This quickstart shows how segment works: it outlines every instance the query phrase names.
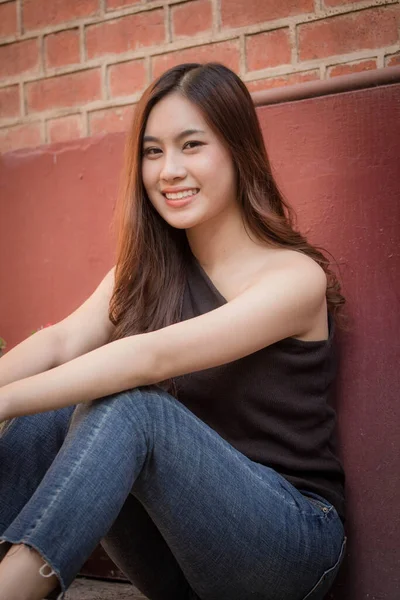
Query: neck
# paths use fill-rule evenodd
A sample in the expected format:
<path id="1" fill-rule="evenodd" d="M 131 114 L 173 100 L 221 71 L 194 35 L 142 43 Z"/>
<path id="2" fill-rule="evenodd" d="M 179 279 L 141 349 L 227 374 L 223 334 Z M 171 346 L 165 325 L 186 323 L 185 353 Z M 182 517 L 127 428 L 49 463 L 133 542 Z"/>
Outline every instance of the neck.
<path id="1" fill-rule="evenodd" d="M 202 267 L 209 272 L 216 270 L 240 254 L 250 246 L 254 246 L 254 243 L 245 229 L 241 213 L 239 210 L 226 214 L 220 215 L 215 219 L 211 219 L 185 231 L 192 252 Z"/>

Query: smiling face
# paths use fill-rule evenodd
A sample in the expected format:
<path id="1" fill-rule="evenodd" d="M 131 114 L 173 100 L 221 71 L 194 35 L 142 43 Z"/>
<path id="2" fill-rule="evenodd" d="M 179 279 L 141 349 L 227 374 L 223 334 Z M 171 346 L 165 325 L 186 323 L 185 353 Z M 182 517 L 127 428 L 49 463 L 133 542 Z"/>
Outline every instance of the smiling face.
<path id="1" fill-rule="evenodd" d="M 215 218 L 224 218 L 232 211 L 238 212 L 235 171 L 230 153 L 220 139 L 207 123 L 197 107 L 178 93 L 174 92 L 166 96 L 153 107 L 148 118 L 144 134 L 142 162 L 142 175 L 144 187 L 153 206 L 166 222 L 175 228 L 188 229 Z"/>

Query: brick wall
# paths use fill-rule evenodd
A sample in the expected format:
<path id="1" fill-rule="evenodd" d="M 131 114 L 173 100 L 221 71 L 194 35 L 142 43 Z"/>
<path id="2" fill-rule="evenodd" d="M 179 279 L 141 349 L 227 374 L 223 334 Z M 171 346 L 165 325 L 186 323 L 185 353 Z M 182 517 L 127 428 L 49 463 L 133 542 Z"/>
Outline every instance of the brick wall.
<path id="1" fill-rule="evenodd" d="M 237 72 L 252 91 L 400 64 L 400 0 L 394 0 L 189 0 L 0 0 L 0 152 L 9 150 L 126 129 L 135 103 L 147 84 L 166 69 L 181 62 L 219 60 Z"/>

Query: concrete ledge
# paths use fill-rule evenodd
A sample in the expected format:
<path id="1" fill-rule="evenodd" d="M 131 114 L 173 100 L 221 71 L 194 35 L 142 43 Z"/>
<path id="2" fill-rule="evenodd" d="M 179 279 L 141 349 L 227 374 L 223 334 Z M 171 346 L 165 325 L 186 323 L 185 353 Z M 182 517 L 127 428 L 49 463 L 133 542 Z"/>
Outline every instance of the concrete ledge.
<path id="1" fill-rule="evenodd" d="M 146 600 L 146 597 L 141 594 L 132 584 L 128 583 L 111 582 L 81 577 L 77 577 L 69 589 L 66 594 L 66 600 Z"/>
<path id="2" fill-rule="evenodd" d="M 263 106 L 273 104 L 300 100 L 335 94 L 373 87 L 394 84 L 400 82 L 400 66 L 393 66 L 379 69 L 335 77 L 325 80 L 321 80 L 306 82 L 290 86 L 286 86 L 274 89 L 255 92 L 251 94 L 255 106 Z"/>

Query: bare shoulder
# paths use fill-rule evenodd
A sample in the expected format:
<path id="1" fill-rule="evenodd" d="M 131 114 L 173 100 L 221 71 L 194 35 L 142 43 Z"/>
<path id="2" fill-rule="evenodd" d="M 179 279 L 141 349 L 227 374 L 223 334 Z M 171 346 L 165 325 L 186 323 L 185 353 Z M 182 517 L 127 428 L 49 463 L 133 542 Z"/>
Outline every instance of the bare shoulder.
<path id="1" fill-rule="evenodd" d="M 299 296 L 304 291 L 308 302 L 310 294 L 315 296 L 317 302 L 325 297 L 327 282 L 326 275 L 322 267 L 308 255 L 289 249 L 265 247 L 258 248 L 240 262 L 236 262 L 227 270 L 209 275 L 216 287 L 228 301 L 232 300 L 254 286 L 277 289 L 277 286 L 291 289 L 289 293 Z"/>
<path id="2" fill-rule="evenodd" d="M 315 286 L 319 289 L 322 287 L 325 292 L 326 290 L 327 281 L 325 272 L 321 266 L 313 259 L 310 256 L 298 251 L 290 250 L 282 250 L 281 254 L 277 256 L 276 261 L 277 267 L 280 267 L 285 270 L 288 274 L 297 271 L 301 274 L 305 281 L 305 282 Z"/>
<path id="3" fill-rule="evenodd" d="M 304 328 L 302 325 L 295 337 L 304 340 L 315 340 L 326 339 L 328 335 L 327 306 L 326 299 L 327 279 L 325 271 L 316 261 L 306 254 L 291 250 L 282 249 L 277 251 L 270 259 L 268 264 L 259 272 L 259 285 L 264 287 L 267 294 L 273 286 L 277 293 L 284 293 L 294 310 L 304 315 Z"/>
<path id="4" fill-rule="evenodd" d="M 267 250 L 262 266 L 258 271 L 256 278 L 267 282 L 271 277 L 275 277 L 280 274 L 282 281 L 295 281 L 301 287 L 307 288 L 311 286 L 313 292 L 320 295 L 325 295 L 326 292 L 327 280 L 325 272 L 319 264 L 309 256 L 300 252 L 288 249 Z"/>

